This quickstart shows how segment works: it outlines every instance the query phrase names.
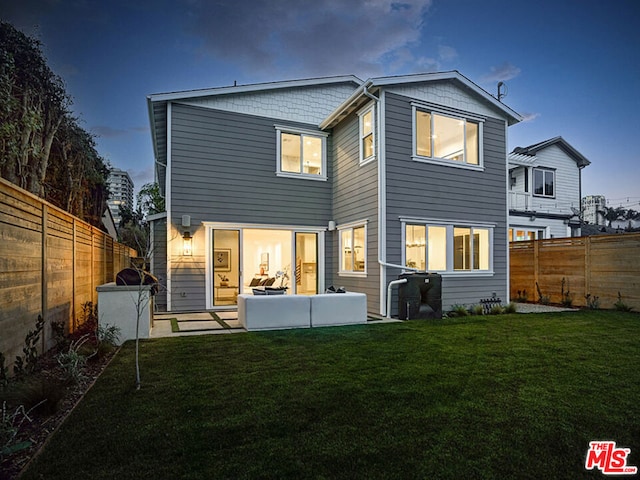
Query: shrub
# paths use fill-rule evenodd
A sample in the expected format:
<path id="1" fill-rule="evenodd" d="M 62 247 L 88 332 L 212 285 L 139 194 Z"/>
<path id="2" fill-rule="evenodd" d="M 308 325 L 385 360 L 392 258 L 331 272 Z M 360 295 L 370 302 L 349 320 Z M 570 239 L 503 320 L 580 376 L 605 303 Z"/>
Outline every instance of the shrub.
<path id="1" fill-rule="evenodd" d="M 504 308 L 500 305 L 495 305 L 490 309 L 489 314 L 494 315 L 499 315 L 504 313 Z"/>
<path id="2" fill-rule="evenodd" d="M 4 400 L 13 405 L 22 405 L 29 411 L 39 411 L 48 414 L 55 413 L 58 409 L 60 402 L 64 397 L 66 390 L 65 386 L 58 380 L 54 378 L 40 377 L 33 377 L 17 382 L 12 382 L 11 387 L 7 390 Z"/>
<path id="3" fill-rule="evenodd" d="M 548 295 L 544 295 L 541 290 L 539 286 L 538 282 L 536 282 L 536 287 L 538 294 L 538 303 L 544 304 L 545 305 L 550 303 L 550 298 Z"/>
<path id="4" fill-rule="evenodd" d="M 482 305 L 478 304 L 474 305 L 469 309 L 469 311 L 471 314 L 472 315 L 483 315 L 484 313 L 484 309 Z"/>
<path id="5" fill-rule="evenodd" d="M 517 313 L 517 309 L 516 305 L 512 302 L 511 302 L 506 306 L 504 307 L 503 311 L 508 314 Z"/>
<path id="6" fill-rule="evenodd" d="M 6 388 L 8 384 L 8 368 L 5 364 L 5 359 L 4 355 L 1 351 L 0 354 L 0 389 Z"/>
<path id="7" fill-rule="evenodd" d="M 599 297 L 597 296 L 593 296 L 589 293 L 585 295 L 586 302 L 586 306 L 590 309 L 594 309 L 594 310 L 599 308 Z"/>
<path id="8" fill-rule="evenodd" d="M 517 295 L 515 299 L 516 302 L 527 302 L 528 300 L 528 295 L 525 289 L 521 291 L 519 289 L 517 292 Z"/>
<path id="9" fill-rule="evenodd" d="M 572 305 L 572 296 L 569 289 L 569 283 L 563 276 L 561 283 L 561 302 L 563 306 L 567 307 L 571 307 Z M 567 290 L 565 292 L 565 282 L 567 286 Z"/>
<path id="10" fill-rule="evenodd" d="M 21 427 L 25 421 L 31 421 L 22 404 L 13 410 L 9 410 L 6 402 L 3 402 L 1 411 L 0 422 L 0 460 L 5 456 L 30 447 L 31 441 L 15 442 Z"/>
<path id="11" fill-rule="evenodd" d="M 33 373 L 36 368 L 38 357 L 38 345 L 40 338 L 40 334 L 44 327 L 44 318 L 39 314 L 36 324 L 35 330 L 30 330 L 25 337 L 25 345 L 22 350 L 25 356 L 17 356 L 14 365 L 14 372 L 17 376 L 21 376 L 27 373 Z"/>
<path id="12" fill-rule="evenodd" d="M 618 292 L 618 300 L 614 304 L 615 309 L 619 311 L 627 312 L 631 312 L 633 309 L 633 307 L 627 305 L 623 302 L 622 297 L 620 292 Z"/>
<path id="13" fill-rule="evenodd" d="M 469 311 L 467 309 L 464 305 L 454 305 L 448 315 L 452 317 L 460 317 L 467 316 L 469 315 Z"/>
<path id="14" fill-rule="evenodd" d="M 56 357 L 57 361 L 63 369 L 68 380 L 74 384 L 79 382 L 83 375 L 82 370 L 87 361 L 87 357 L 79 352 L 88 339 L 88 334 L 75 341 L 72 341 L 67 352 L 60 352 Z"/>

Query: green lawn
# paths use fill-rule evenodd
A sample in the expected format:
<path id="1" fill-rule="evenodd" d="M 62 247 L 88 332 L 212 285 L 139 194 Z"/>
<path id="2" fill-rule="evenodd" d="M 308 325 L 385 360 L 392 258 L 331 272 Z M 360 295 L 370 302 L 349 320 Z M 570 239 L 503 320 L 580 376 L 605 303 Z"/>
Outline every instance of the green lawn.
<path id="1" fill-rule="evenodd" d="M 304 330 L 184 337 L 147 341 L 141 344 L 142 390 L 134 391 L 134 352 L 132 344 L 126 345 L 23 478 L 70 479 L 240 479 L 245 478 L 314 479 L 519 479 L 606 478 L 598 471 L 587 472 L 583 466 L 590 440 L 612 440 L 632 450 L 627 464 L 640 466 L 640 315 L 619 312 L 586 311 L 566 313 L 492 316 Z"/>

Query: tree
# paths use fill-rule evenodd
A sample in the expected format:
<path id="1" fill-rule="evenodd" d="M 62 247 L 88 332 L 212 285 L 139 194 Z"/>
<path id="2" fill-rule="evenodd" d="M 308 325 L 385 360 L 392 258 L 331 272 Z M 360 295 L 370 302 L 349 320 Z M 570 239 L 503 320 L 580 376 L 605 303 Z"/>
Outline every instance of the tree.
<path id="1" fill-rule="evenodd" d="M 137 196 L 137 206 L 135 210 L 120 206 L 120 212 L 121 220 L 119 230 L 119 240 L 123 243 L 137 250 L 140 257 L 147 257 L 150 250 L 149 240 L 150 238 L 150 228 L 147 219 L 148 216 L 165 211 L 165 203 L 157 183 L 149 183 L 142 186 Z"/>
<path id="2" fill-rule="evenodd" d="M 624 219 L 626 214 L 626 210 L 621 207 L 612 208 L 614 207 L 604 207 L 600 213 L 603 213 L 604 219 L 608 222 L 608 226 L 611 227 L 612 222 L 617 220 Z"/>
<path id="3" fill-rule="evenodd" d="M 107 180 L 109 171 L 104 160 L 97 152 L 94 137 L 79 126 L 76 118 L 65 116 L 56 136 L 51 155 L 51 159 L 45 182 L 45 198 L 60 207 L 96 226 L 101 226 L 101 218 L 106 208 L 106 203 L 108 196 Z"/>
<path id="4" fill-rule="evenodd" d="M 142 186 L 137 196 L 137 203 L 140 207 L 143 213 L 145 218 L 149 215 L 160 213 L 165 211 L 165 201 L 161 194 L 159 186 L 157 183 L 149 183 Z"/>
<path id="5" fill-rule="evenodd" d="M 9 181 L 43 198 L 94 225 L 100 227 L 108 196 L 107 180 L 108 172 L 105 161 L 97 152 L 94 137 L 79 126 L 78 119 L 70 115 L 71 98 L 66 93 L 62 79 L 49 69 L 43 55 L 40 42 L 23 34 L 8 23 L 0 21 L 0 175 Z"/>
<path id="6" fill-rule="evenodd" d="M 23 34 L 8 23 L 0 21 L 0 170 L 3 178 L 39 196 L 44 196 L 44 182 L 48 166 L 50 151 L 57 131 L 68 111 L 71 101 L 64 88 L 62 79 L 51 71 L 44 58 L 39 41 Z"/>

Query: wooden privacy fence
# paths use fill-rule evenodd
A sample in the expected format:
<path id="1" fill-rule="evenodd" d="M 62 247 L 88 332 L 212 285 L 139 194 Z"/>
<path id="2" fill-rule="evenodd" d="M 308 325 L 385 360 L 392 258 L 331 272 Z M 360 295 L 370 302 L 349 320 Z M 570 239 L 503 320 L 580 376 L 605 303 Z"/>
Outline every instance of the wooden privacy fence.
<path id="1" fill-rule="evenodd" d="M 513 300 L 525 291 L 530 301 L 538 301 L 537 282 L 543 295 L 548 296 L 552 303 L 562 303 L 563 279 L 565 280 L 564 291 L 569 291 L 574 306 L 587 306 L 586 295 L 597 296 L 600 308 L 613 308 L 614 303 L 618 301 L 618 292 L 622 297 L 622 301 L 636 311 L 640 311 L 640 234 L 609 235 L 516 242 L 510 243 L 510 295 Z"/>
<path id="2" fill-rule="evenodd" d="M 29 330 L 34 330 L 38 314 L 46 320 L 42 337 L 42 350 L 52 347 L 51 322 L 63 322 L 71 332 L 75 327 L 75 320 L 81 315 L 83 303 L 90 302 L 97 304 L 96 286 L 114 281 L 116 273 L 130 264 L 130 258 L 136 255 L 135 250 L 114 241 L 108 234 L 6 181 L 0 178 L 0 353 L 4 354 L 8 367 L 17 355 L 21 355 L 25 337 Z"/>

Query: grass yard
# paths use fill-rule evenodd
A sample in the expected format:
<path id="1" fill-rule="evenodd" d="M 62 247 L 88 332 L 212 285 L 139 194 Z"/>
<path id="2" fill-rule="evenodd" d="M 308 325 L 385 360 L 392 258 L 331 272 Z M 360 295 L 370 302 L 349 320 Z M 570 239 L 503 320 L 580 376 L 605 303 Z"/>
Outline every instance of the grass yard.
<path id="1" fill-rule="evenodd" d="M 304 330 L 184 337 L 147 341 L 141 344 L 142 390 L 134 391 L 134 348 L 127 343 L 22 479 L 227 479 L 260 478 L 287 479 L 548 479 L 605 478 L 598 470 L 586 471 L 584 464 L 590 440 L 613 440 L 631 450 L 627 465 L 640 466 L 640 315 L 609 311 L 586 311 L 565 313 L 491 316 Z"/>

